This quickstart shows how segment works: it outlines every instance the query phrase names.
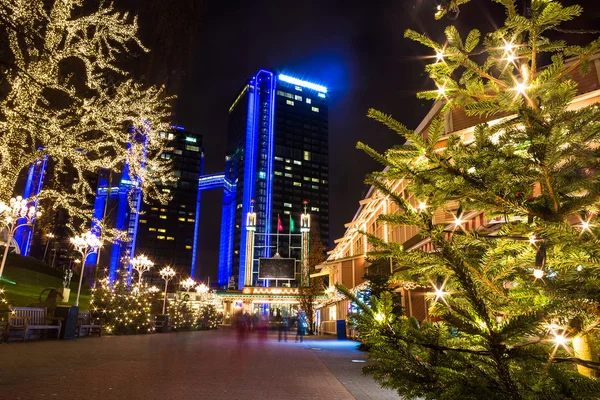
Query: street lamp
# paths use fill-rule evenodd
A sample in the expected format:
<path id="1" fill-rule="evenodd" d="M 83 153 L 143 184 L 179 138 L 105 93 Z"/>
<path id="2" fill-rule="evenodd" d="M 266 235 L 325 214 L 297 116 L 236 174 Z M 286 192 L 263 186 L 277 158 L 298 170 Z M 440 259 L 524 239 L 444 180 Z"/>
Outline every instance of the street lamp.
<path id="1" fill-rule="evenodd" d="M 44 262 L 46 260 L 47 250 L 48 252 L 48 247 L 51 241 L 55 236 L 53 233 L 49 233 L 45 236 L 47 237 L 47 242 L 45 248 L 43 259 Z"/>
<path id="2" fill-rule="evenodd" d="M 78 289 L 75 306 L 78 306 L 79 304 L 80 293 L 82 284 L 86 260 L 88 255 L 96 252 L 102 245 L 101 241 L 90 231 L 88 231 L 83 234 L 72 237 L 70 240 L 76 250 L 82 254 L 81 264 L 81 269 Z"/>
<path id="3" fill-rule="evenodd" d="M 135 269 L 138 273 L 138 285 L 141 285 L 143 273 L 149 271 L 154 265 L 154 263 L 144 255 L 139 255 L 130 261 L 133 269 Z"/>
<path id="4" fill-rule="evenodd" d="M 161 276 L 164 281 L 165 279 L 165 287 L 164 296 L 163 309 L 162 313 L 165 314 L 166 312 L 166 302 L 167 298 L 168 282 L 176 275 L 176 271 L 169 266 L 166 266 L 166 267 L 160 270 L 159 273 Z"/>
<path id="5" fill-rule="evenodd" d="M 28 206 L 28 199 L 23 199 L 20 195 L 15 198 L 11 198 L 8 204 L 0 201 L 0 223 L 4 225 L 7 231 L 7 240 L 5 244 L 4 254 L 0 266 L 0 277 L 1 279 L 11 241 L 17 229 L 24 226 L 31 226 L 35 217 L 39 217 L 41 212 L 36 212 L 36 206 Z"/>
<path id="6" fill-rule="evenodd" d="M 190 277 L 180 283 L 185 288 L 186 292 L 189 292 L 191 288 L 195 286 L 196 284 L 195 280 L 192 278 Z"/>

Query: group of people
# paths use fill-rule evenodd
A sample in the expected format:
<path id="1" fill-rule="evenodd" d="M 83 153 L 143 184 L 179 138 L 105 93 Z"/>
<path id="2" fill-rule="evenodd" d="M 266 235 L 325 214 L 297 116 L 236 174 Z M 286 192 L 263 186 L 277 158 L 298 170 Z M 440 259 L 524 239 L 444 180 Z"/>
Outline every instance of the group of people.
<path id="1" fill-rule="evenodd" d="M 238 333 L 238 338 L 240 339 L 245 337 L 247 333 L 257 331 L 259 339 L 266 339 L 271 325 L 272 324 L 278 329 L 278 340 L 287 342 L 289 329 L 295 325 L 296 329 L 296 334 L 295 341 L 303 342 L 305 336 L 308 328 L 308 321 L 305 311 L 299 310 L 297 314 L 297 318 L 293 319 L 278 312 L 276 316 L 270 318 L 268 314 L 260 314 L 251 315 L 247 312 L 239 315 L 234 320 L 234 324 Z"/>

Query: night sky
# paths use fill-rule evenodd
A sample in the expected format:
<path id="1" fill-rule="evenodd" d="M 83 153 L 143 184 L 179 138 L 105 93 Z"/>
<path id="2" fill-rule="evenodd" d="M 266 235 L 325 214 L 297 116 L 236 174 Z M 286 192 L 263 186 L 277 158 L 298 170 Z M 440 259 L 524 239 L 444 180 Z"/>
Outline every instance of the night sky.
<path id="1" fill-rule="evenodd" d="M 403 38 L 404 31 L 409 28 L 425 33 L 438 40 L 442 40 L 443 28 L 454 22 L 462 33 L 475 26 L 487 33 L 502 22 L 503 8 L 489 0 L 475 0 L 463 7 L 457 21 L 434 21 L 435 0 L 380 0 L 376 1 L 334 0 L 306 1 L 271 0 L 236 1 L 228 0 L 207 1 L 177 0 L 122 0 L 123 5 L 139 15 L 143 41 L 153 52 L 144 58 L 143 69 L 139 71 L 149 82 L 166 84 L 170 94 L 178 96 L 174 103 L 174 122 L 204 136 L 205 173 L 214 173 L 223 171 L 227 130 L 228 109 L 247 79 L 261 68 L 271 69 L 327 86 L 329 90 L 330 242 L 343 235 L 345 223 L 351 220 L 368 188 L 362 183 L 366 174 L 381 167 L 355 148 L 357 141 L 363 141 L 380 151 L 402 142 L 400 137 L 365 116 L 371 106 L 390 114 L 411 128 L 416 128 L 432 104 L 416 99 L 416 91 L 434 87 L 423 72 L 432 51 Z M 202 197 L 200 278 L 215 280 L 218 256 L 221 192 L 210 192 Z M 586 9 L 585 20 L 568 26 L 572 28 L 600 26 L 600 11 L 596 0 L 565 1 L 580 4 Z"/>

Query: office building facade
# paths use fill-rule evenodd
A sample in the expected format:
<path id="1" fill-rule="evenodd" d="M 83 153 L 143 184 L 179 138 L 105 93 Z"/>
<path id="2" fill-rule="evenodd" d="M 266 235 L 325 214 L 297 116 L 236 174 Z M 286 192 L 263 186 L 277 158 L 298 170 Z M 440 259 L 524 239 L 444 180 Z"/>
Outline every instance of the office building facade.
<path id="1" fill-rule="evenodd" d="M 254 259 L 273 256 L 278 252 L 283 256 L 294 256 L 299 250 L 289 234 L 294 221 L 297 227 L 306 202 L 314 225 L 318 226 L 323 240 L 328 244 L 329 231 L 328 106 L 326 87 L 267 70 L 260 70 L 244 87 L 229 110 L 229 120 L 225 180 L 236 186 L 228 201 L 224 201 L 219 266 L 219 285 L 227 285 L 233 276 L 239 288 L 243 285 L 245 273 L 246 217 L 252 206 L 257 216 Z"/>
<path id="2" fill-rule="evenodd" d="M 173 127 L 172 131 L 160 133 L 169 141 L 170 151 L 161 154 L 162 158 L 173 160 L 173 174 L 179 179 L 173 185 L 159 189 L 173 196 L 167 205 L 154 201 L 144 203 L 140 192 L 135 189 L 135 183 L 130 180 L 126 168 L 118 177 L 106 170 L 99 173 L 98 186 L 94 207 L 94 217 L 119 230 L 126 231 L 131 240 L 125 241 L 117 240 L 101 249 L 98 261 L 95 256 L 88 257 L 89 263 L 108 267 L 110 281 L 120 278 L 117 270 L 122 266 L 128 266 L 131 275 L 131 269 L 128 260 L 140 254 L 144 254 L 153 261 L 158 268 L 169 265 L 178 270 L 180 274 L 194 276 L 198 257 L 198 221 L 200 202 L 198 184 L 198 180 L 203 171 L 204 156 L 201 135 L 186 131 L 180 127 Z"/>

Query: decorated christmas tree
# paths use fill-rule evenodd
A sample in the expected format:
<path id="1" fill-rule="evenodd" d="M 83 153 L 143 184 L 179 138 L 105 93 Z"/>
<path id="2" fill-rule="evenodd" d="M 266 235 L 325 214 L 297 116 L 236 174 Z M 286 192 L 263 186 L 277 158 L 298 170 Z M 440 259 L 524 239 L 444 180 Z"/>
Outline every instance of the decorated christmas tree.
<path id="1" fill-rule="evenodd" d="M 221 321 L 221 319 L 214 304 L 207 303 L 203 303 L 200 307 L 198 311 L 198 329 L 205 330 L 213 329 L 217 329 Z"/>
<path id="2" fill-rule="evenodd" d="M 582 48 L 549 38 L 563 22 L 573 20 L 584 12 L 578 5 L 563 6 L 560 1 L 533 0 L 527 10 L 519 10 L 514 0 L 495 0 L 506 8 L 505 25 L 483 37 L 476 29 L 464 36 L 453 26 L 446 28 L 446 43 L 438 43 L 422 34 L 407 30 L 406 36 L 431 48 L 433 61 L 425 68 L 438 89 L 419 94 L 422 98 L 435 100 L 441 109 L 424 132 L 413 132 L 388 115 L 372 110 L 368 114 L 405 138 L 407 143 L 379 154 L 364 144 L 358 145 L 388 168 L 369 177 L 368 181 L 400 207 L 401 212 L 378 217 L 383 224 L 418 227 L 421 241 L 429 244 L 408 252 L 401 244 L 370 237 L 375 249 L 371 257 L 392 257 L 395 265 L 405 267 L 391 279 L 429 287 L 431 323 L 393 314 L 392 296 L 385 292 L 368 306 L 341 287 L 360 306 L 353 318 L 363 341 L 369 344 L 373 364 L 365 368 L 383 385 L 394 389 L 405 398 L 456 399 L 600 399 L 598 348 L 600 317 L 600 223 L 596 222 L 600 197 L 600 108 L 580 94 L 576 80 L 590 72 L 600 47 L 598 38 Z M 473 129 L 455 133 L 448 126 L 449 113 L 456 110 L 483 121 Z M 468 0 L 445 1 L 435 16 L 457 15 L 460 6 Z M 407 191 L 393 191 L 399 179 L 408 182 Z M 474 229 L 468 222 L 476 217 L 485 222 Z"/>
<path id="3" fill-rule="evenodd" d="M 93 318 L 102 321 L 104 332 L 110 334 L 124 334 L 147 333 L 153 331 L 152 316 L 158 309 L 153 311 L 153 306 L 161 305 L 156 290 L 143 286 L 127 287 L 127 279 L 121 279 L 111 284 L 105 279 L 97 284 L 91 293 L 90 308 Z"/>
<path id="4" fill-rule="evenodd" d="M 171 324 L 174 330 L 188 330 L 193 327 L 195 320 L 195 313 L 190 304 L 189 296 L 185 295 L 168 302 L 168 312 Z"/>

